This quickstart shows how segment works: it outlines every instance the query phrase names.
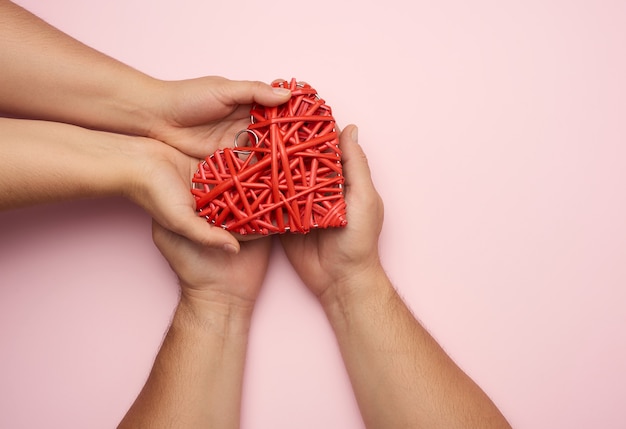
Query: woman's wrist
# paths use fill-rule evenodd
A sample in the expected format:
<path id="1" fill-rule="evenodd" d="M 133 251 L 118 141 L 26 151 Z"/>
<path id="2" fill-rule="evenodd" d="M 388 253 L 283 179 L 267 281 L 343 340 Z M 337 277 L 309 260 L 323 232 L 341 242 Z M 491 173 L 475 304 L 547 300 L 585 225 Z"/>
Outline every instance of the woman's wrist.
<path id="1" fill-rule="evenodd" d="M 168 130 L 176 124 L 172 124 L 173 116 L 172 111 L 176 103 L 175 99 L 180 96 L 181 88 L 176 86 L 176 82 L 158 79 L 137 71 L 134 80 L 135 84 L 122 89 L 113 99 L 119 104 L 117 108 L 118 118 L 111 121 L 112 130 L 132 135 L 154 139 L 162 141 Z M 114 127 L 117 122 L 119 128 Z"/>
<path id="2" fill-rule="evenodd" d="M 135 70 L 130 72 L 129 84 L 114 86 L 117 92 L 102 98 L 103 110 L 102 123 L 94 125 L 97 129 L 144 137 L 151 137 L 151 130 L 159 126 L 162 119 L 161 105 L 165 103 L 165 83 Z"/>
<path id="3" fill-rule="evenodd" d="M 158 215 L 166 211 L 168 205 L 181 201 L 185 201 L 179 182 L 189 176 L 189 188 L 185 184 L 185 189 L 189 190 L 191 185 L 191 162 L 182 154 L 175 149 L 160 141 L 145 137 L 129 136 L 123 136 L 125 139 L 124 146 L 117 155 L 120 166 L 118 170 L 120 179 L 117 184 L 121 186 L 116 192 L 143 208 L 158 221 L 165 221 Z M 190 198 L 189 207 L 193 207 L 193 202 Z M 185 171 L 186 167 L 190 171 Z"/>

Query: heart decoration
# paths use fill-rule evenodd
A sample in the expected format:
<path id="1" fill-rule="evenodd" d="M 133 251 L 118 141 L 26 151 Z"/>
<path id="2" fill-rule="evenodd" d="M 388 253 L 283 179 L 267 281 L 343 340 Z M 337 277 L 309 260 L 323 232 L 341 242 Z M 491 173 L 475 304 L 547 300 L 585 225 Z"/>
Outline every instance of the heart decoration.
<path id="1" fill-rule="evenodd" d="M 276 87 L 288 87 L 292 94 L 289 101 L 277 107 L 254 105 L 251 109 L 251 124 L 235 136 L 235 147 L 218 150 L 201 162 L 192 180 L 193 186 L 192 190 L 199 215 L 206 217 L 207 221 L 232 232 L 243 234 L 306 233 L 315 228 L 342 227 L 346 225 L 346 206 L 343 193 L 344 179 L 335 121 L 331 109 L 310 85 L 293 80 L 272 83 Z M 238 147 L 237 140 L 241 133 L 248 133 L 252 146 Z"/>

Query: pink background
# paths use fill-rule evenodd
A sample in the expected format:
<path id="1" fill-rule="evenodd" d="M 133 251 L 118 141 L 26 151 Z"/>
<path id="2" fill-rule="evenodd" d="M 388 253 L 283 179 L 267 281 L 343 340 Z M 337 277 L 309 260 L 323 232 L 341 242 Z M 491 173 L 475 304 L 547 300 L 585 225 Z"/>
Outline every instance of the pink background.
<path id="1" fill-rule="evenodd" d="M 516 428 L 623 428 L 626 417 L 626 291 L 626 3 L 622 1 L 413 1 L 357 2 L 277 0 L 266 4 L 250 1 L 147 1 L 19 0 L 22 5 L 82 41 L 158 78 L 175 79 L 214 74 L 239 79 L 296 78 L 310 82 L 332 107 L 340 124 L 357 123 L 379 189 L 387 206 L 381 246 L 387 272 L 411 308 L 456 361 L 485 389 Z M 166 264 L 151 243 L 149 217 L 126 201 L 114 199 L 71 203 L 0 213 L 0 428 L 112 428 L 121 418 L 144 383 L 176 302 L 177 286 Z M 254 320 L 244 391 L 242 428 L 356 428 L 363 427 L 334 340 L 320 307 L 300 283 L 277 246 Z"/>

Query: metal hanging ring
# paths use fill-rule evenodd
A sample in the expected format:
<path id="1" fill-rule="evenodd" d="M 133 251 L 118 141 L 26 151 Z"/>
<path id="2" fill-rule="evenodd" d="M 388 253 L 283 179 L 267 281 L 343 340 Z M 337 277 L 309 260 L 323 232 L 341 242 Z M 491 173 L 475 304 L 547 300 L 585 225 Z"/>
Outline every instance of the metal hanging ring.
<path id="1" fill-rule="evenodd" d="M 255 142 L 255 146 L 259 144 L 259 139 L 257 135 L 251 130 L 247 129 L 237 132 L 234 138 L 234 146 L 235 148 L 239 147 L 238 142 L 238 140 L 239 136 L 245 133 L 252 134 L 250 135 L 254 136 Z M 241 153 L 248 154 L 252 152 L 248 150 L 238 150 L 236 149 L 232 151 L 237 153 Z"/>

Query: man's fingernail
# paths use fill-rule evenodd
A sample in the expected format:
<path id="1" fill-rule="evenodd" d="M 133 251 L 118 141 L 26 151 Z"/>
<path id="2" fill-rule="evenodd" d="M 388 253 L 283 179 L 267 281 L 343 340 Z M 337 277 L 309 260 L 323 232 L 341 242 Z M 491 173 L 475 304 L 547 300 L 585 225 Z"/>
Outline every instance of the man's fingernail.
<path id="1" fill-rule="evenodd" d="M 351 138 L 356 142 L 358 142 L 358 127 L 355 126 L 352 131 L 351 134 Z"/>
<path id="2" fill-rule="evenodd" d="M 285 88 L 275 87 L 274 89 L 273 87 L 273 92 L 277 95 L 284 97 L 285 96 L 290 95 L 291 91 L 289 89 Z"/>
<path id="3" fill-rule="evenodd" d="M 238 252 L 238 251 L 237 247 L 232 244 L 228 243 L 223 245 L 223 250 L 228 253 L 231 254 L 237 254 Z"/>

